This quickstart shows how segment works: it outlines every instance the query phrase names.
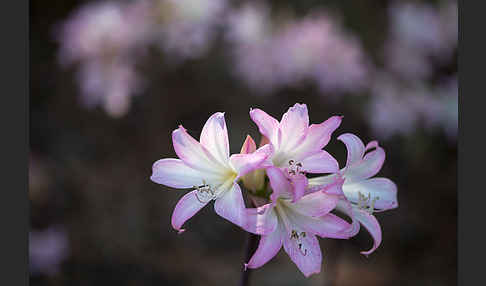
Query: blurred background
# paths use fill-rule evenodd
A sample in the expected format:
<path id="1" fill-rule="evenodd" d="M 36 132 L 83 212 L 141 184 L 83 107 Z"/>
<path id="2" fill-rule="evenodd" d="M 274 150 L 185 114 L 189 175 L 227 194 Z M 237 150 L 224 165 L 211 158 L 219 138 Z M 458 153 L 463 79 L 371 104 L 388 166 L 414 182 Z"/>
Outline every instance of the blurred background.
<path id="1" fill-rule="evenodd" d="M 372 240 L 365 230 L 349 240 L 320 239 L 323 256 L 322 272 L 306 280 L 283 250 L 266 265 L 252 272 L 251 285 L 456 285 L 457 171 L 457 42 L 458 18 L 456 1 L 328 1 L 306 0 L 282 1 L 178 0 L 88 1 L 54 0 L 49 2 L 32 0 L 30 4 L 30 150 L 29 187 L 31 229 L 29 235 L 30 285 L 237 285 L 243 262 L 246 233 L 217 216 L 209 206 L 188 221 L 184 235 L 178 235 L 170 226 L 171 212 L 184 191 L 170 189 L 150 181 L 152 163 L 161 158 L 175 157 L 170 134 L 181 123 L 197 138 L 207 118 L 216 111 L 226 112 L 231 152 L 238 153 L 247 133 L 259 140 L 258 131 L 248 115 L 250 107 L 263 109 L 278 119 L 295 102 L 308 104 L 311 123 L 319 123 L 333 115 L 344 115 L 343 122 L 326 148 L 344 166 L 347 150 L 335 137 L 346 132 L 355 133 L 366 142 L 377 139 L 387 152 L 386 163 L 378 175 L 390 178 L 398 185 L 399 208 L 376 215 L 383 229 L 383 243 L 368 259 L 358 252 L 371 248 Z"/>

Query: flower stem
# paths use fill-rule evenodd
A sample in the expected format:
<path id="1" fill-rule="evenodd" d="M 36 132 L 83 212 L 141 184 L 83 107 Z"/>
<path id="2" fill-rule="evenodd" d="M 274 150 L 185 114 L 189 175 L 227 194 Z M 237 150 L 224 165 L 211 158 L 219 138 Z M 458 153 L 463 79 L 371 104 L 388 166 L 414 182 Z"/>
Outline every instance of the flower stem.
<path id="1" fill-rule="evenodd" d="M 257 235 L 250 233 L 248 233 L 245 248 L 245 252 L 244 263 L 247 263 L 251 257 L 251 256 L 255 251 L 257 247 L 258 237 Z M 250 275 L 252 271 L 249 267 L 246 271 L 243 267 L 241 275 L 240 286 L 247 286 L 249 285 L 249 281 Z"/>
<path id="2" fill-rule="evenodd" d="M 256 251 L 258 243 L 258 236 L 254 234 L 248 232 L 246 241 L 245 246 L 244 263 L 247 263 L 250 259 L 253 253 Z M 240 284 L 238 285 L 243 286 L 248 286 L 249 284 L 249 280 L 252 269 L 248 268 L 246 269 L 245 265 L 242 269 Z M 252 199 L 248 196 L 246 196 L 246 200 L 248 205 L 252 208 L 256 208 L 256 204 L 253 199 Z"/>

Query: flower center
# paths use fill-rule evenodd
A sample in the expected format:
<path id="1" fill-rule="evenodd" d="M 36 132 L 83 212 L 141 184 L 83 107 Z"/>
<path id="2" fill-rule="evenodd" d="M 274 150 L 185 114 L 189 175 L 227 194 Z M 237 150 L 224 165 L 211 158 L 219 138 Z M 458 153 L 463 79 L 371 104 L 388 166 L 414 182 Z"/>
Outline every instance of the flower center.
<path id="1" fill-rule="evenodd" d="M 306 249 L 303 242 L 303 238 L 307 236 L 306 232 L 303 231 L 299 233 L 298 231 L 292 228 L 289 219 L 286 214 L 283 208 L 287 208 L 283 200 L 279 199 L 276 205 L 275 204 L 275 209 L 277 213 L 281 219 L 286 229 L 289 230 L 291 229 L 290 236 L 290 241 L 295 242 L 300 252 L 303 256 L 306 256 L 308 252 L 307 247 Z"/>
<path id="2" fill-rule="evenodd" d="M 214 191 L 211 187 L 210 185 L 206 184 L 205 180 L 204 182 L 203 180 L 203 185 L 198 186 L 194 186 L 194 187 L 197 191 L 195 194 L 195 195 L 199 202 L 204 204 L 209 202 L 210 201 L 215 199 L 216 197 L 216 195 Z"/>
<path id="3" fill-rule="evenodd" d="M 198 186 L 193 186 L 193 188 L 198 191 L 195 194 L 198 201 L 204 204 L 212 200 L 216 200 L 219 197 L 226 191 L 230 190 L 235 178 L 236 178 L 237 174 L 233 172 L 228 172 L 224 180 L 219 182 L 216 185 L 212 184 L 208 184 L 203 178 L 203 184 Z"/>
<path id="4" fill-rule="evenodd" d="M 295 241 L 297 243 L 299 251 L 300 251 L 303 256 L 306 256 L 307 253 L 307 249 L 303 246 L 302 239 L 306 237 L 306 232 L 302 232 L 298 233 L 296 230 L 292 230 L 290 235 L 290 239 Z"/>
<path id="5" fill-rule="evenodd" d="M 374 210 L 374 206 L 377 200 L 379 200 L 379 197 L 377 196 L 372 199 L 371 198 L 371 193 L 368 193 L 368 196 L 363 195 L 361 192 L 358 192 L 358 203 L 357 207 L 360 209 L 364 210 L 372 214 Z"/>
<path id="6" fill-rule="evenodd" d="M 301 162 L 296 162 L 293 160 L 289 160 L 288 165 L 289 163 L 289 167 L 287 169 L 288 174 L 291 175 L 296 175 L 300 174 L 305 175 L 306 173 L 302 168 L 303 166 Z"/>

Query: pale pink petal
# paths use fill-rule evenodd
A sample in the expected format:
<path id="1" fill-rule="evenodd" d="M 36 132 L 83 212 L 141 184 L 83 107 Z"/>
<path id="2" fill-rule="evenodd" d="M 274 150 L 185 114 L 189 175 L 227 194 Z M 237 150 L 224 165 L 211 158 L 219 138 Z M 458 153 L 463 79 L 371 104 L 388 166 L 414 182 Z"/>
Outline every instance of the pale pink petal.
<path id="1" fill-rule="evenodd" d="M 172 215 L 171 221 L 173 228 L 179 231 L 179 234 L 185 230 L 181 228 L 184 223 L 193 216 L 209 202 L 202 202 L 196 197 L 197 189 L 188 193 L 181 198 L 177 204 Z"/>
<path id="2" fill-rule="evenodd" d="M 245 225 L 245 206 L 240 187 L 237 183 L 234 183 L 230 189 L 222 193 L 220 197 L 215 200 L 214 208 L 217 214 L 235 224 L 241 227 Z"/>
<path id="3" fill-rule="evenodd" d="M 283 242 L 284 249 L 292 260 L 303 274 L 307 277 L 315 273 L 319 273 L 321 269 L 322 259 L 322 255 L 318 240 L 314 234 L 308 233 L 303 237 L 299 240 L 289 238 L 292 236 L 289 229 L 287 235 L 284 237 Z M 298 229 L 293 229 L 299 233 L 302 232 Z"/>
<path id="4" fill-rule="evenodd" d="M 315 234 L 323 237 L 341 239 L 346 239 L 350 237 L 346 231 L 352 227 L 348 222 L 331 213 L 328 213 L 320 217 L 312 217 L 303 215 L 292 208 L 293 211 L 287 212 L 288 217 L 292 222 L 292 224 L 297 225 L 301 228 L 307 232 Z"/>
<path id="5" fill-rule="evenodd" d="M 308 180 L 307 177 L 301 174 L 297 174 L 295 175 L 291 175 L 290 178 L 291 183 L 292 187 L 293 198 L 292 202 L 295 202 L 299 200 L 305 193 L 308 184 Z"/>
<path id="6" fill-rule="evenodd" d="M 370 200 L 377 198 L 374 204 L 375 209 L 383 210 L 392 209 L 398 207 L 397 194 L 397 185 L 390 180 L 386 178 L 373 178 L 353 183 L 345 184 L 343 188 L 346 198 L 352 202 L 357 203 L 359 199 L 359 192 L 366 197 L 370 196 Z"/>
<path id="7" fill-rule="evenodd" d="M 251 119 L 257 124 L 260 133 L 264 136 L 268 138 L 268 139 L 277 149 L 278 145 L 278 129 L 279 123 L 276 119 L 269 115 L 261 109 L 250 109 L 250 115 Z"/>
<path id="8" fill-rule="evenodd" d="M 184 164 L 183 160 L 175 159 L 162 159 L 155 162 L 152 167 L 152 174 L 150 178 L 152 181 L 161 184 L 174 188 L 192 188 L 203 184 L 203 173 L 191 168 Z"/>
<path id="9" fill-rule="evenodd" d="M 293 210 L 307 216 L 318 217 L 322 216 L 328 213 L 334 209 L 339 199 L 337 195 L 330 195 L 325 193 L 321 191 L 322 192 L 316 192 L 303 196 L 301 199 L 294 203 L 289 205 Z"/>
<path id="10" fill-rule="evenodd" d="M 333 179 L 329 184 L 323 185 L 321 191 L 326 193 L 327 194 L 332 195 L 336 195 L 340 197 L 344 197 L 343 186 L 345 182 L 345 179 L 339 174 L 333 174 Z"/>
<path id="11" fill-rule="evenodd" d="M 318 220 L 316 221 L 309 222 L 303 226 L 309 231 L 313 232 L 317 235 L 324 238 L 347 239 L 353 235 L 346 231 L 353 227 L 352 225 L 345 220 L 331 213 L 330 213 L 316 219 Z"/>
<path id="12" fill-rule="evenodd" d="M 347 166 L 344 171 L 344 176 L 348 182 L 353 182 L 361 180 L 367 179 L 377 174 L 381 168 L 384 162 L 385 158 L 385 153 L 382 147 L 378 147 L 377 149 L 367 153 L 364 157 L 362 161 L 357 162 L 351 166 Z"/>
<path id="13" fill-rule="evenodd" d="M 360 138 L 353 134 L 349 133 L 345 133 L 345 134 L 340 135 L 337 139 L 341 141 L 346 145 L 347 153 L 347 159 L 346 166 L 350 166 L 355 163 L 359 161 L 363 158 L 365 152 L 365 148 L 364 144 Z"/>
<path id="14" fill-rule="evenodd" d="M 229 160 L 232 167 L 234 168 L 238 175 L 237 179 L 238 178 L 252 171 L 263 167 L 261 166 L 272 153 L 272 145 L 268 144 L 260 148 L 254 152 L 249 154 L 233 154 Z"/>
<path id="15" fill-rule="evenodd" d="M 366 145 L 365 151 L 367 151 L 373 148 L 378 148 L 379 144 L 378 145 L 378 141 L 374 140 L 370 142 Z"/>
<path id="16" fill-rule="evenodd" d="M 293 188 L 291 184 L 288 179 L 280 168 L 274 167 L 270 167 L 265 170 L 269 179 L 270 185 L 273 191 L 270 197 L 274 203 L 280 197 L 284 198 L 289 199 L 293 198 Z"/>
<path id="17" fill-rule="evenodd" d="M 273 203 L 271 204 L 267 204 L 257 208 L 246 209 L 246 222 L 243 228 L 247 231 L 256 234 L 262 235 L 266 235 L 271 233 L 275 231 L 278 224 L 278 220 L 276 215 L 273 209 Z"/>
<path id="18" fill-rule="evenodd" d="M 253 153 L 256 149 L 256 144 L 255 142 L 250 135 L 247 135 L 247 136 L 243 144 L 241 149 L 240 154 L 246 154 Z"/>
<path id="19" fill-rule="evenodd" d="M 382 236 L 381 228 L 378 222 L 374 216 L 363 210 L 359 209 L 355 207 L 353 209 L 353 213 L 355 217 L 368 231 L 372 237 L 374 241 L 373 246 L 370 250 L 361 252 L 363 254 L 367 256 L 376 250 L 379 246 L 381 244 Z"/>
<path id="20" fill-rule="evenodd" d="M 288 110 L 283 116 L 279 126 L 282 133 L 282 143 L 280 147 L 286 150 L 291 151 L 297 146 L 297 143 L 301 141 L 306 135 L 309 124 L 309 120 L 307 106 L 304 104 L 299 104 L 297 103 Z"/>
<path id="21" fill-rule="evenodd" d="M 179 126 L 179 128 L 173 131 L 172 136 L 174 148 L 178 156 L 185 164 L 194 169 L 208 173 L 211 173 L 223 175 L 226 171 L 226 167 L 220 164 L 209 152 L 209 151 L 191 136 L 190 136 L 182 126 Z"/>
<path id="22" fill-rule="evenodd" d="M 336 206 L 336 210 L 337 210 L 345 214 L 352 219 L 352 223 L 351 223 L 350 227 L 342 232 L 345 236 L 351 237 L 355 235 L 359 232 L 360 228 L 360 224 L 358 220 L 355 217 L 353 213 L 353 207 L 351 203 L 346 199 L 342 199 L 340 200 L 339 200 Z"/>
<path id="23" fill-rule="evenodd" d="M 280 228 L 281 227 L 277 227 L 271 234 L 261 236 L 261 238 L 257 249 L 247 264 L 245 264 L 245 267 L 252 268 L 257 268 L 263 265 L 272 259 L 278 252 L 282 246 L 282 236 L 285 235 Z"/>
<path id="24" fill-rule="evenodd" d="M 312 153 L 317 150 L 320 150 L 326 146 L 330 140 L 332 134 L 340 125 L 342 120 L 342 116 L 333 116 L 325 121 L 319 124 L 314 124 L 310 125 L 305 138 L 302 143 L 297 147 L 299 156 L 305 156 L 309 153 Z"/>
<path id="25" fill-rule="evenodd" d="M 322 190 L 323 188 L 336 182 L 336 181 L 339 176 L 338 174 L 332 174 L 330 175 L 322 176 L 311 178 L 308 179 L 308 188 L 305 192 L 309 193 Z"/>
<path id="26" fill-rule="evenodd" d="M 228 161 L 229 155 L 229 145 L 227 129 L 223 112 L 217 112 L 210 117 L 205 124 L 202 130 L 200 137 L 200 141 L 203 146 L 213 155 L 213 157 L 220 161 L 220 163 L 224 165 Z"/>
<path id="27" fill-rule="evenodd" d="M 308 173 L 334 173 L 339 171 L 339 165 L 335 158 L 333 157 L 327 152 L 323 150 L 320 150 L 309 156 L 304 158 L 300 161 L 303 166 L 303 170 Z"/>

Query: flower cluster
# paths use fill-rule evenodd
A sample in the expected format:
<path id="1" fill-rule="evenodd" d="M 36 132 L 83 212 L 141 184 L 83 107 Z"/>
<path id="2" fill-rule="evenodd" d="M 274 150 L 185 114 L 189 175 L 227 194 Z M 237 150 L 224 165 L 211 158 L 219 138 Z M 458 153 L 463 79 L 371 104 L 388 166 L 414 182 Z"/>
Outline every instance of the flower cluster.
<path id="1" fill-rule="evenodd" d="M 260 109 L 250 109 L 250 116 L 259 128 L 262 138 L 259 148 L 251 137 L 247 136 L 239 154 L 230 155 L 227 129 L 224 114 L 220 112 L 213 114 L 203 127 L 199 141 L 190 136 L 182 126 L 172 132 L 174 149 L 179 159 L 168 158 L 156 161 L 153 165 L 151 181 L 174 188 L 191 189 L 177 204 L 172 216 L 172 226 L 181 233 L 183 224 L 212 200 L 217 214 L 247 231 L 261 236 L 258 248 L 249 261 L 245 263 L 245 268 L 256 268 L 262 266 L 276 255 L 282 246 L 291 259 L 305 276 L 320 272 L 322 256 L 317 236 L 324 238 L 347 239 L 357 234 L 362 224 L 374 238 L 374 246 L 362 254 L 368 255 L 381 244 L 381 228 L 373 213 L 398 207 L 396 185 L 388 178 L 373 178 L 380 170 L 385 159 L 385 153 L 376 140 L 365 145 L 357 136 L 347 133 L 338 137 L 346 146 L 348 154 L 346 166 L 342 169 L 335 158 L 323 149 L 329 142 L 333 133 L 341 124 L 343 116 L 333 116 L 319 124 L 310 124 L 306 104 L 295 104 L 282 117 L 280 122 Z M 239 181 L 248 192 L 252 207 L 246 208 Z M 349 222 L 330 211 L 335 211 L 351 218 Z M 325 174 L 310 178 L 306 174 Z"/>

